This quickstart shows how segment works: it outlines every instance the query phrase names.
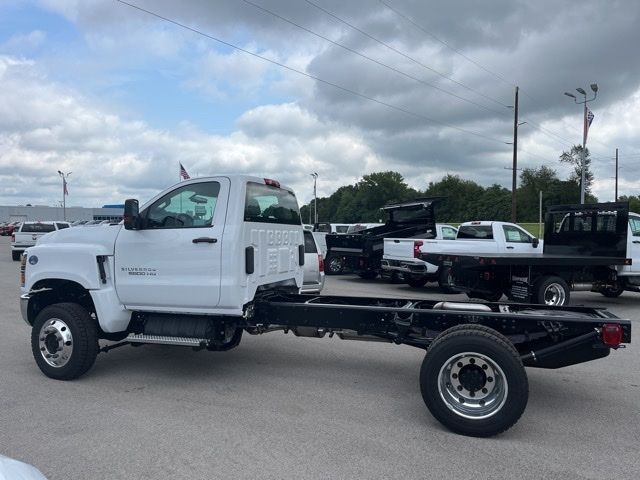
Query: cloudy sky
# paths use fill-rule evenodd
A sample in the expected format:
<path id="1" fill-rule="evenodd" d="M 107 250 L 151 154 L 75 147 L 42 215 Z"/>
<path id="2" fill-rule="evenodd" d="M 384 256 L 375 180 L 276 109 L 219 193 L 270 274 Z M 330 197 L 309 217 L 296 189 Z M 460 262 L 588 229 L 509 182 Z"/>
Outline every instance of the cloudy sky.
<path id="1" fill-rule="evenodd" d="M 396 170 L 419 189 L 451 172 L 487 185 L 497 183 L 510 188 L 515 85 L 520 87 L 520 121 L 527 122 L 519 128 L 519 167 L 552 166 L 564 177 L 568 171 L 557 162 L 561 152 L 582 141 L 582 108 L 562 93 L 598 82 L 598 98 L 589 105 L 595 116 L 588 139 L 596 177 L 595 194 L 602 200 L 613 200 L 615 147 L 620 151 L 620 194 L 640 195 L 640 56 L 640 1 L 539 1 L 313 0 L 129 0 L 154 15 L 113 0 L 0 0 L 0 205 L 58 204 L 62 189 L 57 170 L 70 171 L 68 205 L 98 206 L 136 196 L 142 201 L 177 181 L 179 161 L 193 177 L 234 171 L 274 177 L 294 187 L 302 205 L 312 197 L 312 172 L 319 173 L 318 192 L 321 197 L 374 171 Z"/>

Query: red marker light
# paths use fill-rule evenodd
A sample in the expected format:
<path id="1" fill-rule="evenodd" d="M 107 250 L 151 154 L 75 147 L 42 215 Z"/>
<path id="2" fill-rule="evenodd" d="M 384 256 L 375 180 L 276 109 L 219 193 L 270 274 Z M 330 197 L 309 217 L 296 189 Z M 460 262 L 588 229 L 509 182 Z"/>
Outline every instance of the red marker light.
<path id="1" fill-rule="evenodd" d="M 324 267 L 324 260 L 322 256 L 323 255 L 318 255 L 319 267 L 319 272 L 324 272 L 325 268 Z"/>
<path id="2" fill-rule="evenodd" d="M 265 178 L 264 181 L 266 185 L 273 186 L 279 188 L 280 188 L 280 183 L 277 181 L 273 179 L 269 179 Z"/>
<path id="3" fill-rule="evenodd" d="M 621 344 L 623 335 L 623 331 L 621 325 L 617 324 L 603 324 L 601 331 L 601 337 L 604 344 L 609 347 L 613 348 L 617 348 Z"/>
<path id="4" fill-rule="evenodd" d="M 423 241 L 419 240 L 415 240 L 417 241 L 414 241 L 413 250 L 413 254 L 414 258 L 420 258 L 421 253 L 422 255 L 421 248 L 419 247 L 423 246 Z"/>

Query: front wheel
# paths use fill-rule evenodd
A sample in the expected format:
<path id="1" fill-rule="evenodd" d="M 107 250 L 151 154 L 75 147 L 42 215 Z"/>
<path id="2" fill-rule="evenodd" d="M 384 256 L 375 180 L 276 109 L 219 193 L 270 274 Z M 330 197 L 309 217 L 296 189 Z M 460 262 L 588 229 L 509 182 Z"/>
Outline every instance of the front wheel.
<path id="1" fill-rule="evenodd" d="M 414 288 L 418 288 L 422 287 L 427 283 L 428 279 L 426 276 L 421 276 L 405 275 L 405 280 L 408 285 Z"/>
<path id="2" fill-rule="evenodd" d="M 624 288 L 620 286 L 615 286 L 617 287 L 606 287 L 600 290 L 599 292 L 606 297 L 610 298 L 614 298 L 618 297 L 624 292 Z"/>
<path id="3" fill-rule="evenodd" d="M 534 290 L 533 299 L 535 303 L 553 306 L 561 306 L 568 305 L 570 300 L 570 289 L 567 283 L 561 277 L 555 276 L 547 276 L 539 279 L 534 286 Z"/>
<path id="4" fill-rule="evenodd" d="M 72 303 L 59 303 L 45 307 L 37 316 L 32 327 L 31 342 L 33 356 L 40 370 L 48 377 L 60 380 L 71 380 L 79 377 L 88 371 L 94 363 L 99 350 L 97 325 L 88 312 L 82 306 Z"/>
<path id="5" fill-rule="evenodd" d="M 341 257 L 333 255 L 329 255 L 326 260 L 325 265 L 325 270 L 326 274 L 331 275 L 337 275 L 342 273 L 344 268 L 344 263 Z"/>
<path id="6" fill-rule="evenodd" d="M 441 266 L 439 269 L 438 284 L 441 290 L 445 293 L 455 293 L 455 290 L 451 287 L 453 280 L 450 267 L 445 267 Z"/>
<path id="7" fill-rule="evenodd" d="M 524 412 L 528 399 L 528 380 L 517 350 L 506 338 L 488 328 L 470 325 L 457 327 L 443 333 L 431 344 L 424 359 L 420 373 L 421 392 L 425 403 L 433 416 L 445 426 L 456 433 L 478 437 L 489 437 L 505 431 L 515 424 Z"/>

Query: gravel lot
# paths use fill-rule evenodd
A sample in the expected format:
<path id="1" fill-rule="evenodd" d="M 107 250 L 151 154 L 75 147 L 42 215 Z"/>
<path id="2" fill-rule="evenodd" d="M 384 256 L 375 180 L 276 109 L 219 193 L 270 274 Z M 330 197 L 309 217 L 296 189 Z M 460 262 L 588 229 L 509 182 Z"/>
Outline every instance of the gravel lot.
<path id="1" fill-rule="evenodd" d="M 226 353 L 195 352 L 184 348 L 163 346 L 125 347 L 99 356 L 94 368 L 80 380 L 63 382 L 46 379 L 36 367 L 29 348 L 29 330 L 19 316 L 18 262 L 11 262 L 7 237 L 0 237 L 0 326 L 5 334 L 0 351 L 0 453 L 33 464 L 50 479 L 250 479 L 378 479 L 400 478 L 505 479 L 640 478 L 640 355 L 637 343 L 602 360 L 554 371 L 528 369 L 531 393 L 527 410 L 516 427 L 493 439 L 468 438 L 449 433 L 431 417 L 420 396 L 417 376 L 424 353 L 411 347 L 327 339 L 308 339 L 273 333 L 257 337 L 245 336 L 239 348 Z M 346 277 L 327 277 L 325 294 L 442 298 L 434 287 L 415 290 L 406 286 Z M 633 319 L 636 337 L 640 336 L 640 295 L 626 292 L 619 299 L 609 299 L 593 293 L 576 293 L 572 303 L 606 307 L 619 316 Z M 458 294 L 446 298 L 464 299 Z"/>

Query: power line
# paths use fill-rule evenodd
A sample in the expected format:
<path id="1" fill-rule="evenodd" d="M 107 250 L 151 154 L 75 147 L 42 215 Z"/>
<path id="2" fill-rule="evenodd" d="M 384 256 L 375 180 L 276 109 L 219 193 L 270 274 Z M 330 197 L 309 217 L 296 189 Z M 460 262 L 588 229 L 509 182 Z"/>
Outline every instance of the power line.
<path id="1" fill-rule="evenodd" d="M 498 143 L 504 144 L 504 141 L 470 130 L 436 120 L 421 114 L 396 105 L 391 104 L 350 89 L 308 73 L 294 68 L 280 62 L 250 51 L 189 26 L 134 4 L 121 0 L 114 0 L 117 2 L 187 30 L 254 57 L 273 64 L 290 71 L 314 80 L 342 91 L 414 117 L 422 119 L 434 124 L 443 126 L 487 140 Z"/>
<path id="2" fill-rule="evenodd" d="M 382 62 L 331 39 L 280 15 L 272 11 L 249 0 L 242 0 L 243 2 L 298 28 L 308 33 L 324 40 L 347 51 L 412 80 L 435 89 L 460 100 L 471 104 L 496 114 L 502 115 L 503 113 L 464 97 L 437 86 Z"/>
<path id="3" fill-rule="evenodd" d="M 489 69 L 478 62 L 472 59 L 431 32 L 416 22 L 411 18 L 391 6 L 383 0 L 377 0 L 382 4 L 397 15 L 401 17 L 434 39 L 459 55 L 479 68 L 497 78 L 503 82 L 513 87 L 517 87 L 515 84 Z"/>
<path id="4" fill-rule="evenodd" d="M 309 4 L 361 34 L 394 52 L 422 67 L 478 95 L 503 107 L 507 108 L 509 106 L 500 101 L 493 98 L 463 83 L 458 81 L 451 77 L 425 64 L 411 56 L 399 50 L 385 42 L 377 38 L 335 14 L 322 7 L 310 0 L 304 0 Z"/>

